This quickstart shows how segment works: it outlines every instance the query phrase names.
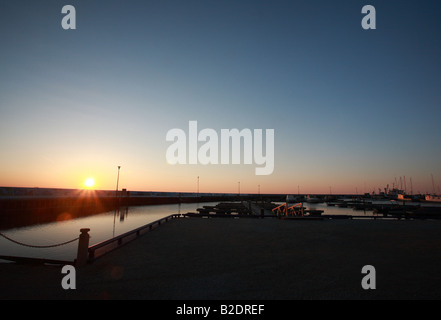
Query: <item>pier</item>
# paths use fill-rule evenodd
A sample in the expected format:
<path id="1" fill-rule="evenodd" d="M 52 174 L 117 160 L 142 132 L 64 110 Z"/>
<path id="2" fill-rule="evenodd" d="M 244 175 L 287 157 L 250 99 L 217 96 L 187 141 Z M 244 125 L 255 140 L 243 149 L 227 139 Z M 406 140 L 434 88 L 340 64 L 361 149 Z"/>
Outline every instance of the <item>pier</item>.
<path id="1" fill-rule="evenodd" d="M 438 276 L 441 265 L 439 257 L 441 240 L 441 223 L 437 221 L 336 220 L 306 221 L 293 223 L 278 219 L 204 219 L 187 217 L 172 220 L 126 244 L 121 249 L 113 251 L 78 269 L 76 290 L 63 290 L 60 285 L 61 276 L 59 267 L 9 264 L 0 264 L 0 282 L 5 289 L 0 291 L 0 299 L 19 298 L 60 299 L 110 299 L 187 300 L 194 299 L 249 300 L 268 299 L 272 300 L 317 299 L 441 299 L 441 281 Z M 362 277 L 361 268 L 367 264 L 374 265 L 377 271 L 377 290 L 363 290 L 360 285 Z"/>
<path id="2" fill-rule="evenodd" d="M 251 195 L 224 197 L 217 205 L 207 205 L 201 202 L 199 208 L 193 212 L 171 215 L 96 244 L 90 245 L 88 239 L 94 235 L 94 230 L 82 229 L 78 239 L 78 253 L 76 261 L 62 261 L 21 257 L 0 257 L 16 263 L 0 264 L 0 281 L 8 290 L 0 290 L 0 299 L 20 298 L 67 299 L 248 299 L 425 299 L 441 299 L 438 279 L 441 238 L 441 208 L 397 203 L 379 206 L 371 203 L 354 201 L 326 203 L 330 206 L 344 205 L 355 210 L 372 210 L 370 215 L 326 214 L 321 210 L 309 209 L 301 203 L 285 203 L 277 196 L 268 197 L 265 201 Z M 369 291 L 360 290 L 361 267 L 367 264 L 374 265 L 378 271 L 379 290 Z M 76 291 L 66 291 L 60 288 L 60 267 L 68 263 L 76 267 L 78 283 Z M 22 286 L 26 283 L 32 283 L 32 291 Z"/>

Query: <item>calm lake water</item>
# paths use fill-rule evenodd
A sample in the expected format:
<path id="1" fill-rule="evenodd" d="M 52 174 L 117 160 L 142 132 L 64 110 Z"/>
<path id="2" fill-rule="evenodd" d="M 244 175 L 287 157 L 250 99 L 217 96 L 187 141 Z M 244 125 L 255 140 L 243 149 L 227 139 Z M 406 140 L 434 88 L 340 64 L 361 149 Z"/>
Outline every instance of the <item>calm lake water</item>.
<path id="1" fill-rule="evenodd" d="M 111 211 L 84 217 L 77 218 L 65 221 L 59 221 L 5 229 L 4 227 L 0 225 L 0 232 L 13 239 L 22 243 L 33 245 L 42 246 L 51 245 L 61 243 L 77 238 L 80 233 L 80 229 L 85 228 L 91 229 L 89 233 L 91 237 L 90 241 L 90 245 L 96 244 L 160 219 L 169 215 L 179 213 L 196 212 L 196 209 L 205 205 L 216 205 L 216 203 L 199 203 L 143 206 L 129 207 L 118 212 Z M 76 257 L 78 241 L 66 245 L 52 248 L 31 248 L 19 245 L 0 237 L 0 255 L 40 258 L 73 261 Z M 329 206 L 325 203 L 320 203 L 314 204 L 304 203 L 305 208 L 324 210 L 323 214 L 336 215 L 342 214 L 347 215 L 373 215 L 373 211 L 367 210 L 354 210 L 351 208 L 343 208 L 335 206 Z"/>

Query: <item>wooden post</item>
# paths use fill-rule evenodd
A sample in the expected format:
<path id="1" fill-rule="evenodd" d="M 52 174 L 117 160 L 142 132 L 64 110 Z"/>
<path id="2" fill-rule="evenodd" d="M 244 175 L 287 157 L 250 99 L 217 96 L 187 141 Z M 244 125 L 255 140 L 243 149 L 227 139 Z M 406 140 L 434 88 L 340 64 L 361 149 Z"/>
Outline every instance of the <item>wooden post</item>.
<path id="1" fill-rule="evenodd" d="M 86 265 L 88 260 L 88 251 L 90 235 L 87 233 L 91 230 L 87 228 L 83 228 L 85 229 L 80 229 L 81 235 L 80 233 L 79 239 L 77 257 L 76 262 L 76 266 L 79 267 Z"/>

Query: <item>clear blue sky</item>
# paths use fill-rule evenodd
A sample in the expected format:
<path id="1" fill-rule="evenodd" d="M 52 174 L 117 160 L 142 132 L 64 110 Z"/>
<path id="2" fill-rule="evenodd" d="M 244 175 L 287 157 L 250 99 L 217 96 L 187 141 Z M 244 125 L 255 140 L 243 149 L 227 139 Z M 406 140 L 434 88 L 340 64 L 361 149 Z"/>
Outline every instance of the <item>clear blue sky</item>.
<path id="1" fill-rule="evenodd" d="M 431 173 L 440 184 L 441 174 L 441 1 L 187 1 L 28 1 L 18 0 L 0 2 L 0 186 L 77 187 L 86 176 L 96 176 L 98 188 L 110 189 L 114 187 L 117 165 L 122 165 L 121 185 L 131 190 L 195 191 L 196 176 L 201 176 L 201 192 L 235 192 L 239 180 L 243 192 L 257 192 L 257 185 L 262 184 L 262 192 L 296 193 L 298 184 L 301 192 L 328 192 L 330 185 L 335 192 L 347 193 L 382 187 L 401 176 L 412 177 L 415 190 L 431 191 Z M 166 132 L 173 128 L 186 129 L 190 120 L 197 120 L 201 128 L 227 128 L 275 129 L 275 171 L 271 176 L 255 177 L 254 166 L 170 166 L 165 162 Z M 363 30 L 361 8 L 367 4 L 374 5 L 377 12 L 377 30 Z M 61 9 L 66 3 L 76 7 L 77 30 L 63 30 Z"/>

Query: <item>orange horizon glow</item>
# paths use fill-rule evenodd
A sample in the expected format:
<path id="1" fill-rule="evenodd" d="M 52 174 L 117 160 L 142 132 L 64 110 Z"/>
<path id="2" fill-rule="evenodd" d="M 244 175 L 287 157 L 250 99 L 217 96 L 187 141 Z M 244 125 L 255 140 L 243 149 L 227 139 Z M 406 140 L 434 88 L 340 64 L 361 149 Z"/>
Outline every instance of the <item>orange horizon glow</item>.
<path id="1" fill-rule="evenodd" d="M 276 167 L 274 174 L 267 176 L 255 176 L 252 166 L 172 166 L 160 163 L 132 163 L 122 164 L 119 177 L 119 190 L 125 189 L 129 191 L 179 192 L 194 193 L 198 191 L 198 176 L 199 178 L 199 193 L 216 193 L 235 194 L 239 193 L 239 181 L 241 194 L 258 194 L 260 189 L 260 194 L 360 194 L 378 192 L 379 187 L 382 191 L 388 184 L 391 189 L 395 176 L 383 172 L 373 175 L 352 172 L 344 177 L 337 172 L 328 172 L 323 168 L 311 171 L 307 171 L 293 167 Z M 32 167 L 22 172 L 4 169 L 1 175 L 0 186 L 7 187 L 101 190 L 111 191 L 116 189 L 118 173 L 117 165 L 104 160 L 100 165 L 84 162 L 80 164 L 63 162 L 60 167 L 34 171 Z M 432 193 L 433 189 L 430 173 L 423 174 L 418 172 L 413 172 L 413 194 Z M 438 174 L 435 177 L 435 188 L 437 192 L 440 188 L 441 181 Z M 407 191 L 410 192 L 410 174 L 407 178 Z"/>
<path id="2" fill-rule="evenodd" d="M 357 194 L 360 195 L 374 191 L 377 193 L 379 188 L 384 191 L 382 184 L 375 185 L 371 184 L 364 185 L 361 183 L 358 185 L 345 184 L 328 186 L 325 182 L 321 184 L 308 183 L 304 181 L 298 185 L 288 183 L 281 181 L 267 181 L 267 183 L 256 183 L 253 181 L 240 180 L 240 194 L 288 194 L 286 195 L 325 194 L 341 195 L 348 194 L 353 195 Z M 126 178 L 126 183 L 119 183 L 119 190 L 125 189 L 128 191 L 150 192 L 172 192 L 197 193 L 197 185 L 196 181 L 190 181 L 183 180 L 172 183 L 169 181 L 163 181 L 160 179 L 150 180 L 148 184 Z M 82 181 L 80 188 L 74 185 L 55 185 L 57 184 L 45 185 L 41 184 L 35 185 L 0 185 L 4 187 L 63 189 L 78 189 L 86 191 L 114 191 L 116 186 L 116 181 L 114 186 L 112 182 L 98 185 L 96 178 L 87 178 Z M 227 182 L 223 181 L 206 181 L 201 178 L 200 181 L 199 193 L 238 194 L 239 192 L 238 181 Z M 413 194 L 417 194 L 432 193 L 432 188 L 423 184 L 414 185 Z M 440 185 L 436 185 L 437 193 Z M 410 193 L 409 187 L 407 192 Z"/>

